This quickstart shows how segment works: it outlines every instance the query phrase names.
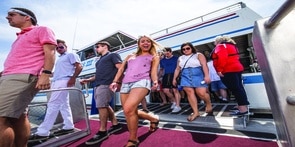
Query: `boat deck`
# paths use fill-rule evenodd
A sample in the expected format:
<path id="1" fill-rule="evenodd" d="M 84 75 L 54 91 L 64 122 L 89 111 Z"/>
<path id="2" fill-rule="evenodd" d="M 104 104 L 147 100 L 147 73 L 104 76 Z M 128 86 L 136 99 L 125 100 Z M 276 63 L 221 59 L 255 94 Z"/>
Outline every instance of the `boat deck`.
<path id="1" fill-rule="evenodd" d="M 214 113 L 214 116 L 206 116 L 204 104 L 198 104 L 199 112 L 202 115 L 192 122 L 187 122 L 187 116 L 192 113 L 192 109 L 188 103 L 181 103 L 182 110 L 177 113 L 171 113 L 170 105 L 166 105 L 162 106 L 158 103 L 149 103 L 148 106 L 150 113 L 158 116 L 160 120 L 159 127 L 162 130 L 171 130 L 183 132 L 190 132 L 223 136 L 261 140 L 273 142 L 277 141 L 276 131 L 273 119 L 271 114 L 254 112 L 253 115 L 247 115 L 244 117 L 232 117 L 229 110 L 234 107 L 237 103 L 212 103 Z M 98 114 L 88 116 L 91 123 L 90 130 L 87 130 L 87 121 L 81 120 L 75 123 L 76 128 L 74 133 L 61 136 L 54 136 L 45 142 L 29 142 L 28 146 L 58 146 L 62 145 L 69 146 L 76 146 L 78 143 L 85 147 L 84 142 L 91 137 L 97 132 L 99 119 Z M 122 109 L 117 106 L 116 109 L 116 117 L 121 124 L 126 124 L 126 120 Z M 32 127 L 32 133 L 36 132 L 36 128 L 41 121 L 32 116 L 35 113 L 31 113 L 30 119 Z M 139 120 L 139 125 L 145 128 L 149 128 L 149 121 L 145 120 Z M 52 132 L 56 131 L 62 127 L 62 123 L 58 123 L 53 127 Z M 121 132 L 124 139 L 125 132 L 129 132 L 125 127 L 125 131 Z M 38 109 L 40 109 L 42 105 L 38 105 Z M 37 106 L 30 109 L 37 109 Z M 140 105 L 138 109 L 142 109 Z M 39 118 L 43 115 L 39 115 Z"/>
<path id="2" fill-rule="evenodd" d="M 205 112 L 205 104 L 199 104 L 198 106 L 201 116 L 195 120 L 191 122 L 187 122 L 187 116 L 193 112 L 189 104 L 185 103 L 181 103 L 182 110 L 177 113 L 172 113 L 169 105 L 160 106 L 159 103 L 151 103 L 147 105 L 150 112 L 148 112 L 159 116 L 160 122 L 159 127 L 164 128 L 185 130 L 197 132 L 213 133 L 222 134 L 242 136 L 246 137 L 263 139 L 270 140 L 276 140 L 276 131 L 274 121 L 271 114 L 267 113 L 261 113 L 257 112 L 241 117 L 236 117 L 230 116 L 230 109 L 237 105 L 234 103 L 212 103 L 213 106 L 214 116 L 207 116 Z M 125 117 L 122 110 L 116 112 L 117 117 L 120 122 L 125 123 Z M 140 125 L 147 125 L 150 123 L 145 120 L 140 120 Z M 97 115 L 93 115 L 92 118 L 98 117 Z"/>

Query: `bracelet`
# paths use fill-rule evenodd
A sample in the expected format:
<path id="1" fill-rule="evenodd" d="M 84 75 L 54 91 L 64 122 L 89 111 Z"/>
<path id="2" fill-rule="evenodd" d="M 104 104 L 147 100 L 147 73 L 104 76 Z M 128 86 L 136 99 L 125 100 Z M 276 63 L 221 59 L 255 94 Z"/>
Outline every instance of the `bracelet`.
<path id="1" fill-rule="evenodd" d="M 122 84 L 121 82 L 113 81 L 113 83 Z"/>
<path id="2" fill-rule="evenodd" d="M 52 74 L 52 72 L 48 70 L 43 70 L 42 73 L 48 74 Z"/>

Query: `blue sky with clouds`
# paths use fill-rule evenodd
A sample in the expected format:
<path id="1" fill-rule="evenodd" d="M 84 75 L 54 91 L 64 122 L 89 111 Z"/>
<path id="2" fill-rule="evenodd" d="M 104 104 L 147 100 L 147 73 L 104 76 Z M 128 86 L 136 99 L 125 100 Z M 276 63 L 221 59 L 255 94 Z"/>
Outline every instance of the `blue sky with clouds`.
<path id="1" fill-rule="evenodd" d="M 0 3 L 1 8 L 0 13 L 0 71 L 3 71 L 3 63 L 10 49 L 10 46 L 16 37 L 15 33 L 20 31 L 18 29 L 10 27 L 5 17 L 10 7 L 24 7 L 32 10 L 37 17 L 39 25 L 50 27 L 55 33 L 57 38 L 65 39 L 69 48 L 80 49 L 119 30 L 137 38 L 137 36 L 145 34 L 150 34 L 157 31 L 199 16 L 236 3 L 241 2 L 238 0 L 208 0 L 204 1 L 190 0 L 148 0 L 126 0 L 122 1 L 116 0 L 34 0 L 1 0 Z M 267 1 L 247 0 L 242 1 L 250 8 L 262 16 L 267 17 L 274 13 L 285 1 L 283 0 L 269 0 Z"/>

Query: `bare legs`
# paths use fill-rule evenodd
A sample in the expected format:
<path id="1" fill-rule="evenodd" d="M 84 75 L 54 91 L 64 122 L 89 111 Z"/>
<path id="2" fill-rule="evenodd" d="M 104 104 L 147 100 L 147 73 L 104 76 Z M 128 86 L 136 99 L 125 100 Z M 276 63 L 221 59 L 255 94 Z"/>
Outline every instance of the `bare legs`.
<path id="1" fill-rule="evenodd" d="M 210 96 L 207 92 L 207 88 L 203 87 L 198 87 L 200 88 L 195 88 L 195 91 L 196 93 L 199 97 L 201 99 L 205 102 L 206 106 L 206 108 L 205 112 L 212 112 L 212 106 L 210 98 Z"/>
<path id="2" fill-rule="evenodd" d="M 188 121 L 192 121 L 197 117 L 200 115 L 198 110 L 197 99 L 193 88 L 187 87 L 185 87 L 183 88 L 187 95 L 188 100 L 191 107 L 193 111 L 192 116 L 191 114 L 188 118 Z"/>
<path id="3" fill-rule="evenodd" d="M 180 110 L 176 110 L 179 111 L 181 110 L 180 104 L 180 94 L 177 88 L 173 88 L 171 93 L 171 89 L 165 88 L 164 87 L 163 91 L 171 101 L 171 102 L 175 103 L 175 107 L 176 105 Z"/>
<path id="4" fill-rule="evenodd" d="M 133 88 L 130 92 L 129 94 L 121 94 L 120 96 L 123 109 L 127 123 L 127 126 L 130 134 L 129 136 L 129 140 L 138 141 L 137 135 L 138 125 L 138 120 L 139 118 L 146 119 L 152 122 L 157 122 L 158 120 L 159 119 L 155 117 L 150 114 L 137 110 L 137 108 L 139 104 L 146 95 L 148 92 L 149 91 L 145 88 Z M 125 146 L 131 145 L 130 141 L 129 143 Z"/>
<path id="5" fill-rule="evenodd" d="M 176 100 L 174 96 L 171 92 L 170 89 L 166 88 L 165 89 L 164 87 L 163 92 L 168 98 L 171 103 L 176 103 Z"/>
<path id="6" fill-rule="evenodd" d="M 192 108 L 193 112 L 193 114 L 189 116 L 188 120 L 191 121 L 195 119 L 195 118 L 199 116 L 199 114 L 196 95 L 197 94 L 200 99 L 204 100 L 204 101 L 206 104 L 206 110 L 204 110 L 208 113 L 211 113 L 212 111 L 212 105 L 211 103 L 209 94 L 207 92 L 207 88 L 203 87 L 195 88 L 188 87 L 184 87 L 184 90 L 186 93 L 187 94 L 189 103 Z"/>
<path id="7" fill-rule="evenodd" d="M 143 110 L 145 110 L 147 113 L 149 111 L 147 107 L 147 102 L 145 98 L 144 99 L 143 98 L 141 102 Z"/>
<path id="8" fill-rule="evenodd" d="M 173 88 L 172 90 L 175 98 L 176 106 L 179 106 L 180 108 L 180 101 L 181 97 L 179 92 L 177 88 Z"/>
<path id="9" fill-rule="evenodd" d="M 30 133 L 30 125 L 27 116 L 24 114 L 23 113 L 19 119 L 12 118 L 8 118 L 2 117 L 0 119 L 0 146 L 10 147 L 14 146 L 21 147 L 26 147 Z M 14 139 L 18 138 L 17 139 L 17 140 Z"/>
<path id="10" fill-rule="evenodd" d="M 106 131 L 107 125 L 108 118 L 112 123 L 114 125 L 118 124 L 116 117 L 115 117 L 113 109 L 112 110 L 111 106 L 107 107 L 105 107 L 97 109 L 99 110 L 100 126 L 99 132 L 100 131 Z"/>
<path id="11" fill-rule="evenodd" d="M 159 91 L 159 94 L 162 100 L 162 103 L 160 105 L 162 106 L 166 104 L 168 104 L 165 93 L 163 91 Z"/>

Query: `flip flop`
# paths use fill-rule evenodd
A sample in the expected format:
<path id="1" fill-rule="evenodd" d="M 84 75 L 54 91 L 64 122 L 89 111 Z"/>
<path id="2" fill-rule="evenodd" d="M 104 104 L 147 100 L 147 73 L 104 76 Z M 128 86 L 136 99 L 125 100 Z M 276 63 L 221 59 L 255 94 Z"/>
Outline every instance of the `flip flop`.
<path id="1" fill-rule="evenodd" d="M 123 147 L 138 147 L 139 145 L 139 141 L 131 140 L 129 140 L 127 141 L 133 144 L 128 146 L 126 145 Z"/>

